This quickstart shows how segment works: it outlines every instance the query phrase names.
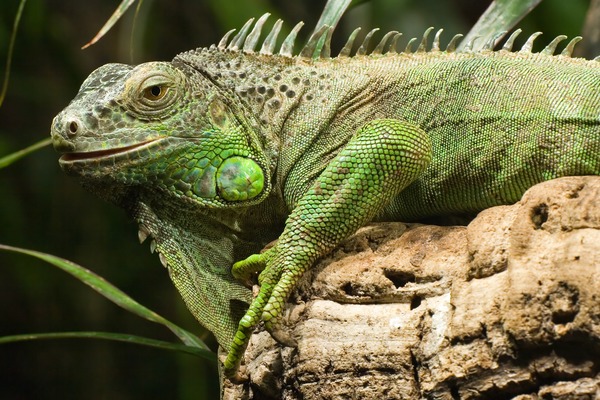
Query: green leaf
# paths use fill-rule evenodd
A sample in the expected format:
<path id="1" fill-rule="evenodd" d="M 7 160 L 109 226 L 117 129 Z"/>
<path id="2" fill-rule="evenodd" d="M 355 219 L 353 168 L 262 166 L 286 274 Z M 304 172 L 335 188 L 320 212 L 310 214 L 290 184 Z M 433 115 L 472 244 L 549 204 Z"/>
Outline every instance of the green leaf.
<path id="1" fill-rule="evenodd" d="M 52 142 L 50 138 L 46 138 L 26 148 L 0 158 L 0 169 L 6 167 L 20 159 L 48 145 Z"/>
<path id="2" fill-rule="evenodd" d="M 334 28 L 336 27 L 341 17 L 350 5 L 352 2 L 352 0 L 328 0 L 320 17 L 316 25 L 314 32 L 318 31 L 322 26 L 327 25 Z"/>
<path id="3" fill-rule="evenodd" d="M 501 32 L 508 32 L 524 17 L 536 7 L 542 0 L 494 0 L 460 44 L 456 51 L 463 51 L 466 45 L 471 41 L 479 37 L 473 47 L 473 51 L 480 50 L 486 42 L 492 39 Z"/>
<path id="4" fill-rule="evenodd" d="M 89 332 L 82 331 L 78 332 L 67 332 L 47 333 L 25 334 L 15 335 L 0 337 L 0 344 L 4 344 L 32 340 L 65 339 L 98 339 L 116 341 L 146 346 L 166 350 L 176 351 L 200 357 L 212 362 L 216 362 L 216 357 L 215 353 L 205 349 L 196 347 L 177 344 L 128 334 L 105 332 Z"/>
<path id="5" fill-rule="evenodd" d="M 43 260 L 69 273 L 114 303 L 128 311 L 148 320 L 165 326 L 169 329 L 186 345 L 203 349 L 208 351 L 208 348 L 198 337 L 169 321 L 147 308 L 138 303 L 126 294 L 104 279 L 96 274 L 70 261 L 45 253 L 0 244 L 0 250 L 24 254 Z"/>
<path id="6" fill-rule="evenodd" d="M 313 35 L 315 33 L 325 25 L 335 29 L 341 18 L 344 13 L 351 4 L 353 0 L 328 0 L 322 13 L 313 31 Z M 325 43 L 327 35 L 323 35 L 319 40 L 317 44 L 314 56 L 318 58 Z M 355 0 L 355 4 L 361 1 Z"/>

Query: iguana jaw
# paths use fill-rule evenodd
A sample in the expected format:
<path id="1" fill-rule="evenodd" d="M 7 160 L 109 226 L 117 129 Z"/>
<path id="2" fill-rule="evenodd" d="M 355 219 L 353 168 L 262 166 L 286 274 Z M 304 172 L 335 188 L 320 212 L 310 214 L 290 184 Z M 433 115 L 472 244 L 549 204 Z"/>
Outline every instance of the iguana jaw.
<path id="1" fill-rule="evenodd" d="M 70 166 L 77 163 L 100 162 L 111 160 L 115 160 L 122 158 L 131 158 L 128 156 L 139 153 L 138 152 L 147 150 L 155 145 L 165 137 L 158 137 L 128 146 L 93 151 L 81 152 L 73 152 L 65 153 L 59 158 L 59 162 L 62 167 Z"/>

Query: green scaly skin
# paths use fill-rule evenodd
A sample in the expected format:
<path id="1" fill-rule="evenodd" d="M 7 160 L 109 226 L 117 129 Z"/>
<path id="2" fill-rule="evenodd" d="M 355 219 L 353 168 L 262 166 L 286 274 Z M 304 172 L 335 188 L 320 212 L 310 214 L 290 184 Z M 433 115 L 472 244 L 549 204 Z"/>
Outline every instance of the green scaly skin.
<path id="1" fill-rule="evenodd" d="M 329 58 L 315 49 L 319 36 L 312 38 L 299 56 L 272 54 L 274 42 L 267 37 L 261 53 L 253 52 L 265 18 L 261 18 L 250 35 L 248 23 L 236 37 L 213 47 L 180 54 L 171 62 L 146 63 L 135 67 L 117 64 L 105 65 L 89 75 L 72 103 L 53 120 L 52 137 L 63 169 L 101 197 L 126 209 L 140 225 L 140 238 L 152 237 L 153 246 L 191 311 L 229 353 L 224 364 L 226 375 L 234 376 L 252 331 L 261 320 L 283 343 L 290 340 L 276 329 L 288 296 L 303 273 L 349 235 L 371 220 L 407 220 L 476 212 L 495 205 L 513 203 L 532 185 L 564 175 L 600 175 L 600 63 L 570 57 L 571 44 L 564 55 L 552 56 L 556 40 L 541 53 L 484 50 L 468 53 L 435 50 L 381 54 L 385 41 L 372 54 Z M 257 272 L 260 291 L 254 299 L 245 285 Z M 278 237 L 278 243 L 265 253 L 256 254 L 263 246 Z"/>

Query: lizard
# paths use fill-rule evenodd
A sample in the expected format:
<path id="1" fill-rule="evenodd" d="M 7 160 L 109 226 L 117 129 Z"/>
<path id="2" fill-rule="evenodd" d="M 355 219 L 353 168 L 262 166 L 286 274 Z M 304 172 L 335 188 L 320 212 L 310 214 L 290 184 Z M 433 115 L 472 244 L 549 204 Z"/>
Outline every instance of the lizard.
<path id="1" fill-rule="evenodd" d="M 356 29 L 340 52 L 332 58 L 330 42 L 333 29 L 326 26 L 316 31 L 297 54 L 293 50 L 302 22 L 293 28 L 277 52 L 276 45 L 283 21 L 277 20 L 264 39 L 260 39 L 268 13 L 257 20 L 250 19 L 232 39 L 229 31 L 218 44 L 181 53 L 170 62 L 151 62 L 138 65 L 106 64 L 90 74 L 73 100 L 52 122 L 51 135 L 61 168 L 98 196 L 121 207 L 139 224 L 140 242 L 151 236 L 151 251 L 156 252 L 193 315 L 212 333 L 227 354 L 223 364 L 226 376 L 235 376 L 252 331 L 261 322 L 277 340 L 293 345 L 293 340 L 280 328 L 286 300 L 304 272 L 357 229 L 371 221 L 414 221 L 429 217 L 475 213 L 492 206 L 517 202 L 528 188 L 540 182 L 568 175 L 600 175 L 600 62 L 571 57 L 579 36 L 571 40 L 559 55 L 556 46 L 567 37 L 559 35 L 540 52 L 531 51 L 539 32 L 530 36 L 520 50 L 513 50 L 517 29 L 498 51 L 493 49 L 499 36 L 478 50 L 455 51 L 460 35 L 455 35 L 444 50 L 440 49 L 440 29 L 429 47 L 429 28 L 414 51 L 412 38 L 404 51 L 397 51 L 398 31 L 389 32 L 369 51 L 374 29 L 359 43 Z M 258 280 L 259 290 L 254 296 L 249 287 Z M 277 238 L 276 244 L 260 253 L 264 246 Z"/>

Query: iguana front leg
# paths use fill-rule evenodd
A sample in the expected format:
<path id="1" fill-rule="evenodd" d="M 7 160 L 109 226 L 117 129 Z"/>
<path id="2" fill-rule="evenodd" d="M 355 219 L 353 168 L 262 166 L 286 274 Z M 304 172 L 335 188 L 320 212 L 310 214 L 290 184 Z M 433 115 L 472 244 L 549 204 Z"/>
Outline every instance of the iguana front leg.
<path id="1" fill-rule="evenodd" d="M 392 119 L 378 119 L 365 124 L 327 166 L 315 182 L 299 200 L 289 217 L 277 244 L 265 253 L 252 256 L 233 265 L 233 275 L 239 278 L 247 278 L 250 273 L 262 271 L 259 276 L 260 291 L 241 320 L 224 365 L 226 375 L 234 376 L 253 329 L 262 320 L 270 331 L 278 323 L 287 298 L 301 276 L 319 257 L 328 253 L 345 238 L 376 216 L 389 201 L 419 176 L 431 160 L 431 145 L 427 134 L 414 124 Z"/>

